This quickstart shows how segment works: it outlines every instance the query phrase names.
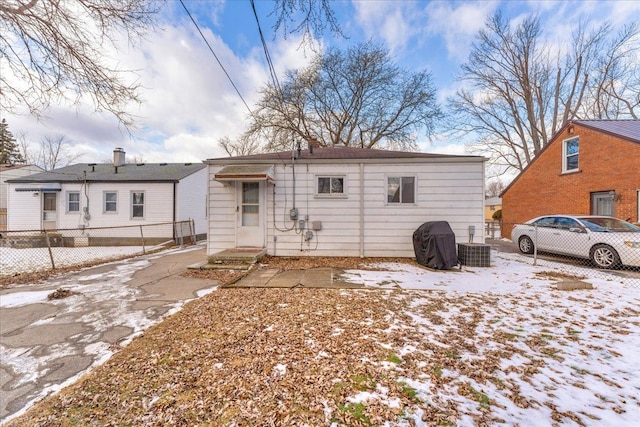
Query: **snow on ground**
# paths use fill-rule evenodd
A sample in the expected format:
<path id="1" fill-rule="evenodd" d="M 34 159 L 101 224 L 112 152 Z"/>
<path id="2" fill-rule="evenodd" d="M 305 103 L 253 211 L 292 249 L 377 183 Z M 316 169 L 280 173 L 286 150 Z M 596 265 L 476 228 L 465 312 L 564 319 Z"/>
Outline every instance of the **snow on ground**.
<path id="1" fill-rule="evenodd" d="M 412 358 L 419 365 L 432 359 L 433 349 L 456 345 L 459 353 L 451 355 L 477 367 L 472 371 L 441 370 L 440 376 L 449 380 L 445 386 L 434 384 L 432 377 L 407 370 L 401 380 L 427 405 L 439 405 L 454 401 L 463 416 L 455 422 L 460 426 L 475 425 L 473 416 L 489 409 L 494 420 L 504 420 L 504 424 L 533 426 L 562 425 L 595 425 L 635 426 L 640 415 L 640 291 L 635 280 L 584 268 L 549 262 L 534 267 L 530 258 L 514 254 L 491 251 L 492 267 L 464 267 L 460 270 L 434 271 L 402 263 L 385 263 L 378 265 L 381 271 L 347 270 L 340 279 L 388 290 L 385 297 L 393 300 L 397 309 L 389 313 L 392 325 L 387 332 L 390 336 L 401 331 L 401 338 L 378 343 L 396 352 L 400 358 Z M 147 260 L 133 260 L 124 263 L 96 283 L 92 290 L 78 282 L 83 295 L 92 294 L 94 298 L 104 301 L 105 309 L 116 311 L 120 309 L 114 302 L 132 298 L 121 285 L 137 270 L 147 266 Z M 39 362 L 29 355 L 9 355 L 3 352 L 1 357 L 16 370 L 37 371 Z M 16 307 L 19 298 L 24 303 L 45 302 L 46 294 L 32 290 L 19 296 L 0 299 L 0 308 Z M 557 290 L 554 282 L 580 273 L 580 279 L 593 285 L 593 289 L 570 291 Z M 365 394 L 361 393 L 347 398 L 354 403 L 378 400 L 390 406 L 398 404 L 389 398 L 383 388 Z M 125 324 L 138 332 L 149 325 L 149 320 L 141 313 L 125 314 L 124 309 L 118 324 Z M 413 412 L 406 414 L 406 424 L 388 424 L 426 426 L 418 406 Z M 88 313 L 84 319 L 99 331 L 107 327 L 102 317 Z M 48 304 L 69 304 L 68 311 L 77 309 L 77 301 L 72 297 Z M 273 376 L 288 375 L 288 367 L 283 364 L 274 367 Z M 107 346 L 86 350 L 108 357 Z M 484 376 L 484 365 L 493 363 L 491 376 Z M 388 362 L 389 369 L 402 370 L 404 365 Z M 471 333 L 462 334 L 461 329 L 472 327 Z M 86 276 L 81 281 L 91 282 L 94 278 Z M 334 334 L 340 334 L 342 329 L 335 327 Z M 59 348 L 60 355 L 67 349 Z"/>
<path id="2" fill-rule="evenodd" d="M 69 340 L 45 351 L 38 350 L 41 346 L 8 349 L 0 344 L 0 357 L 2 364 L 21 376 L 18 385 L 30 382 L 35 382 L 42 376 L 48 373 L 48 367 L 52 362 L 65 356 L 81 354 L 91 356 L 93 360 L 92 366 L 100 365 L 112 355 L 115 348 L 103 340 L 103 334 L 115 328 L 127 328 L 127 335 L 117 344 L 125 345 L 149 327 L 176 312 L 189 300 L 183 300 L 165 304 L 166 309 L 160 317 L 156 311 L 157 307 L 141 308 L 133 308 L 141 293 L 141 289 L 126 285 L 136 272 L 149 266 L 151 260 L 172 254 L 202 249 L 201 245 L 182 248 L 174 248 L 150 255 L 104 264 L 104 266 L 116 266 L 92 275 L 79 273 L 49 280 L 36 288 L 45 290 L 28 290 L 20 291 L 20 289 L 37 289 L 27 285 L 4 292 L 0 297 L 0 310 L 38 304 L 56 305 L 56 315 L 33 321 L 29 327 L 43 327 L 69 323 L 70 328 L 78 324 L 78 345 L 72 345 Z M 74 382 L 84 371 L 60 384 L 52 384 L 44 388 L 38 395 L 33 397 L 33 402 Z M 47 296 L 60 287 L 75 293 L 67 298 L 49 300 Z M 84 248 L 84 250 L 96 254 L 92 249 L 105 249 L 99 252 L 104 255 L 126 254 L 119 248 Z M 201 289 L 197 294 L 199 298 L 217 288 Z M 140 253 L 141 248 L 131 253 Z"/>
<path id="3" fill-rule="evenodd" d="M 93 246 L 89 247 L 52 247 L 50 256 L 48 248 L 31 248 L 19 249 L 4 247 L 0 247 L 0 274 L 5 275 L 42 270 L 47 270 L 52 268 L 51 255 L 53 257 L 56 268 L 82 264 L 95 261 L 113 259 L 142 254 L 143 250 L 143 246 L 130 246 L 108 247 Z"/>
<path id="4" fill-rule="evenodd" d="M 430 356 L 424 347 L 449 345 L 456 341 L 455 335 L 466 322 L 476 325 L 470 341 L 461 343 L 474 349 L 455 357 L 474 358 L 479 370 L 497 355 L 501 365 L 497 376 L 483 381 L 466 376 L 461 372 L 442 372 L 443 376 L 455 377 L 444 392 L 426 378 L 407 377 L 402 380 L 428 402 L 457 401 L 460 413 L 479 414 L 491 404 L 491 416 L 510 425 L 549 426 L 561 419 L 563 425 L 637 426 L 640 415 L 640 290 L 635 279 L 627 279 L 584 268 L 579 271 L 582 280 L 593 285 L 593 289 L 566 291 L 557 290 L 555 283 L 567 274 L 576 274 L 577 267 L 546 262 L 544 266 L 533 266 L 530 259 L 518 255 L 492 252 L 492 268 L 463 267 L 462 271 L 432 271 L 404 264 L 380 264 L 384 271 L 347 271 L 343 279 L 377 288 L 417 290 L 392 294 L 404 310 L 394 314 L 394 330 L 419 330 L 420 340 L 406 339 L 403 348 L 395 350 L 403 357 L 428 360 Z M 426 426 L 417 412 L 408 416 L 418 426 Z M 462 417 L 457 425 L 474 425 L 474 420 Z M 473 390 L 468 398 L 459 395 L 461 389 Z M 424 294 L 423 290 L 444 291 Z"/>

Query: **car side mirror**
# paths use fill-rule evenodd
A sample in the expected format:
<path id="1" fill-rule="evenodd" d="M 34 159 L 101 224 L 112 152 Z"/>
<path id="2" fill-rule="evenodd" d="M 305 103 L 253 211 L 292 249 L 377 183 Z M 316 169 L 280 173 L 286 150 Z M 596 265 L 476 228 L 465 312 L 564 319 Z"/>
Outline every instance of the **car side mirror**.
<path id="1" fill-rule="evenodd" d="M 568 229 L 570 232 L 581 233 L 585 233 L 586 231 L 585 229 L 578 227 L 572 227 Z"/>

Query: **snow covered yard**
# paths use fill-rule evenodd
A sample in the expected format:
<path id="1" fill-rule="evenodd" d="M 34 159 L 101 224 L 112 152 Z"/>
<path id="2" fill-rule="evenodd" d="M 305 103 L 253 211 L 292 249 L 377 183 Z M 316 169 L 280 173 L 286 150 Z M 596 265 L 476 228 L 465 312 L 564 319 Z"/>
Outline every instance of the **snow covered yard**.
<path id="1" fill-rule="evenodd" d="M 343 278 L 370 286 L 362 290 L 306 289 L 220 289 L 185 306 L 183 310 L 148 331 L 80 381 L 43 402 L 9 425 L 41 425 L 52 418 L 58 425 L 81 424 L 185 425 L 432 426 L 519 425 L 636 426 L 640 411 L 640 290 L 616 276 L 583 279 L 594 285 L 594 290 L 558 291 L 553 282 L 566 276 L 561 267 L 533 267 L 514 254 L 497 254 L 492 268 L 466 268 L 462 271 L 434 272 L 403 263 L 382 264 L 379 271 L 347 270 Z"/>
<path id="2" fill-rule="evenodd" d="M 48 270 L 52 268 L 51 257 L 52 255 L 56 268 L 78 265 L 92 262 L 113 260 L 128 256 L 139 255 L 143 253 L 143 246 L 102 247 L 98 246 L 90 247 L 52 247 L 50 256 L 48 248 L 30 248 L 20 249 L 5 247 L 0 247 L 0 275 L 12 275 L 18 273 L 22 273 L 43 270 Z"/>

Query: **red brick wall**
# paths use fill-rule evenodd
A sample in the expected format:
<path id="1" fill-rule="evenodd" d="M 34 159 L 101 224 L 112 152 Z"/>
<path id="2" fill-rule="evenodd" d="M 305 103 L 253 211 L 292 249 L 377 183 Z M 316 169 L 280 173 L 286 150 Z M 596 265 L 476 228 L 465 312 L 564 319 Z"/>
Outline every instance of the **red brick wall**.
<path id="1" fill-rule="evenodd" d="M 637 192 L 640 187 L 640 144 L 596 131 L 575 124 L 573 135 L 568 134 L 568 128 L 559 134 L 502 196 L 503 210 L 503 236 L 509 237 L 513 223 L 520 223 L 541 215 L 565 213 L 566 214 L 591 214 L 591 193 L 612 190 L 621 195 L 620 201 L 615 203 L 615 216 L 622 219 L 631 218 L 631 222 L 639 221 Z M 574 136 L 579 136 L 579 172 L 562 174 L 562 141 Z"/>

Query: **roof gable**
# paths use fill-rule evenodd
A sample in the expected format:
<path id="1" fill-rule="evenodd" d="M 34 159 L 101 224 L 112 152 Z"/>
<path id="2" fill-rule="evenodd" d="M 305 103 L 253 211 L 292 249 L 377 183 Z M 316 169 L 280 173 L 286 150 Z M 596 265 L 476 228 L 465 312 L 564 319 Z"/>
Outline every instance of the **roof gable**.
<path id="1" fill-rule="evenodd" d="M 631 143 L 640 144 L 640 120 L 574 120 L 567 123 L 555 133 L 550 141 L 536 156 L 511 182 L 501 193 L 500 197 L 507 193 L 510 188 L 516 183 L 523 174 L 527 172 L 540 156 L 552 145 L 563 139 L 561 136 L 568 127 L 576 125 L 581 126 L 586 128 L 615 136 Z"/>

